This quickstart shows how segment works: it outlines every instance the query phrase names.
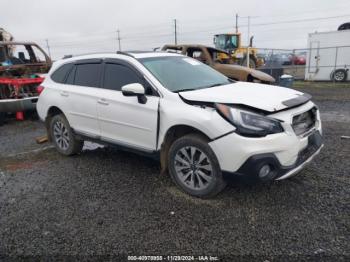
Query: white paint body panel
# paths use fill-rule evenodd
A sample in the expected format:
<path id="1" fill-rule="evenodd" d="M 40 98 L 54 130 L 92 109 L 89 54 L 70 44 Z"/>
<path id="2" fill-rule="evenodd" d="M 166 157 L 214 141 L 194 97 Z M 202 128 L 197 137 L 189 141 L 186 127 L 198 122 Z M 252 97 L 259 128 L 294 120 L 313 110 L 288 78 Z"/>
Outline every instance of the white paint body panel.
<path id="1" fill-rule="evenodd" d="M 98 136 L 100 133 L 97 115 L 96 105 L 98 88 L 86 87 L 75 86 L 69 85 L 60 85 L 60 92 L 62 100 L 63 105 L 67 112 L 66 116 L 69 122 L 74 129 L 81 132 Z M 65 92 L 69 95 L 66 97 L 61 95 Z"/>
<path id="2" fill-rule="evenodd" d="M 108 141 L 127 145 L 138 148 L 138 147 L 148 151 L 153 151 L 156 147 L 157 125 L 159 97 L 148 97 L 146 104 L 139 104 L 136 97 L 126 97 L 121 92 L 112 90 L 100 89 L 98 95 L 98 99 L 104 99 L 105 104 L 98 103 L 97 106 L 98 118 L 100 125 L 100 130 L 101 138 Z"/>
<path id="3" fill-rule="evenodd" d="M 183 102 L 181 98 L 175 93 L 175 97 L 171 98 L 167 98 L 161 99 L 160 104 L 160 129 L 158 145 L 158 150 L 160 147 L 168 130 L 172 127 L 179 125 L 185 125 L 190 126 L 202 132 L 207 135 L 210 139 L 214 139 L 217 137 L 235 130 L 235 128 L 220 116 L 214 109 L 210 108 L 203 108 L 196 106 L 189 105 Z"/>
<path id="4" fill-rule="evenodd" d="M 216 102 L 220 103 L 241 104 L 271 112 L 284 109 L 287 107 L 281 103 L 283 101 L 295 98 L 301 95 L 303 93 L 292 89 L 276 86 L 259 84 L 244 82 L 238 82 L 228 85 L 215 87 L 207 89 L 202 89 L 193 91 L 181 92 L 180 95 L 186 99 L 193 101 Z"/>

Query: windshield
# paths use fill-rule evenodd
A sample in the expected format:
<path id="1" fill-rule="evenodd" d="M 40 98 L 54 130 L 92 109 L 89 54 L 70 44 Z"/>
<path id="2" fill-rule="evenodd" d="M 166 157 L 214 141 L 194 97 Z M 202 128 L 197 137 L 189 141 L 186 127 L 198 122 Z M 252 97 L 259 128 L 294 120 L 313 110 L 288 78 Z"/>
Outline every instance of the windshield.
<path id="1" fill-rule="evenodd" d="M 168 56 L 166 57 L 156 57 L 139 59 L 140 62 L 161 82 L 163 86 L 173 92 L 187 91 L 211 87 L 221 85 L 225 85 L 231 83 L 228 78 L 210 67 L 198 61 L 191 58 L 180 56 Z"/>
<path id="2" fill-rule="evenodd" d="M 236 49 L 237 47 L 237 35 L 218 35 L 216 36 L 215 37 L 215 47 L 221 49 L 227 50 L 228 49 Z"/>

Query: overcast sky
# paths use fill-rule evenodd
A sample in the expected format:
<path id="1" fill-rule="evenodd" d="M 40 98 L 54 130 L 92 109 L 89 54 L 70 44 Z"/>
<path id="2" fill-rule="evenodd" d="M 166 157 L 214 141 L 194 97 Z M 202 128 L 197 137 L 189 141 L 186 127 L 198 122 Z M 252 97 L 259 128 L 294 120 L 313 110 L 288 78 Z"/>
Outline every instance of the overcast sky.
<path id="1" fill-rule="evenodd" d="M 350 22 L 350 0 L 239 0 L 175 0 L 169 1 L 161 0 L 27 0 L 0 0 L 1 5 L 0 26 L 12 33 L 16 40 L 36 41 L 46 50 L 45 38 L 49 41 L 53 58 L 59 58 L 66 54 L 76 54 L 89 52 L 112 51 L 117 50 L 116 29 L 120 30 L 122 50 L 132 50 L 149 49 L 174 42 L 174 18 L 178 23 L 178 43 L 199 43 L 212 45 L 213 35 L 217 33 L 234 32 L 235 18 L 237 12 L 240 16 L 239 23 L 244 45 L 248 38 L 247 16 L 252 16 L 250 32 L 254 37 L 254 46 L 264 48 L 282 48 L 289 49 L 306 47 L 308 33 L 319 31 L 327 31 L 336 30 L 341 23 Z"/>

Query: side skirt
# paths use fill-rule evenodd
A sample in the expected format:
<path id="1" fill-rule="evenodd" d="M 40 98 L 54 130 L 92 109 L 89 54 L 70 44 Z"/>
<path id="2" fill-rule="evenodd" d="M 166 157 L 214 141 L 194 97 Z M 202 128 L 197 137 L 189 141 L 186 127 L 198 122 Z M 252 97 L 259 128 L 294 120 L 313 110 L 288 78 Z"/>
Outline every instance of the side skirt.
<path id="1" fill-rule="evenodd" d="M 100 144 L 107 146 L 109 146 L 118 150 L 134 153 L 140 155 L 159 161 L 160 159 L 160 152 L 158 151 L 148 151 L 143 149 L 130 146 L 129 146 L 115 142 L 103 140 L 101 137 L 92 137 L 86 134 L 73 130 L 76 135 L 76 138 L 80 140 L 88 141 Z"/>

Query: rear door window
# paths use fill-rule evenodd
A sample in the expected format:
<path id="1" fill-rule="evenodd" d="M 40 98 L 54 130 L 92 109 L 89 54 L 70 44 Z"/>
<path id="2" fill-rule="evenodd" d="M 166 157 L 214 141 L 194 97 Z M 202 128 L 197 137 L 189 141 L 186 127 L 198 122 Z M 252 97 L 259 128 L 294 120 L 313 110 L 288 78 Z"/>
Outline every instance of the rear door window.
<path id="1" fill-rule="evenodd" d="M 76 66 L 73 66 L 71 70 L 70 70 L 66 79 L 66 82 L 64 83 L 71 85 L 75 84 L 74 83 L 74 80 L 76 68 Z"/>
<path id="2" fill-rule="evenodd" d="M 68 73 L 69 73 L 73 66 L 73 64 L 65 64 L 60 67 L 51 75 L 51 79 L 56 82 L 59 83 L 64 83 L 66 79 Z"/>
<path id="3" fill-rule="evenodd" d="M 84 86 L 91 87 L 99 87 L 100 85 L 101 74 L 102 68 L 102 64 L 98 63 L 89 63 L 85 64 L 80 64 L 76 65 L 75 76 L 74 81 L 74 85 Z"/>

